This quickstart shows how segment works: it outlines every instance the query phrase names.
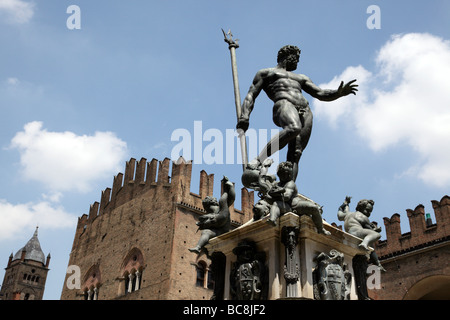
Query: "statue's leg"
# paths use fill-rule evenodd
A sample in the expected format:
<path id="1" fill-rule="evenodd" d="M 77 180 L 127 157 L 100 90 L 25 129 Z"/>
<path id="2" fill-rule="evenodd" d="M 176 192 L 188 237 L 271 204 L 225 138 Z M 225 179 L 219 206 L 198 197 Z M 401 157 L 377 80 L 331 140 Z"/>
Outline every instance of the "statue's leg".
<path id="1" fill-rule="evenodd" d="M 302 128 L 300 133 L 301 139 L 300 143 L 301 145 L 300 147 L 302 151 L 305 149 L 309 141 L 311 135 L 313 122 L 313 115 L 310 109 L 307 109 L 300 113 L 300 117 L 302 125 Z"/>
<path id="2" fill-rule="evenodd" d="M 266 222 L 272 225 L 275 226 L 277 225 L 277 221 L 280 215 L 280 212 L 279 203 L 276 201 L 271 205 L 269 214 L 270 212 L 269 218 Z"/>
<path id="3" fill-rule="evenodd" d="M 293 209 L 299 214 L 304 214 L 310 216 L 319 233 L 327 235 L 330 235 L 331 233 L 323 228 L 323 223 L 321 211 L 321 207 L 314 203 L 305 200 L 301 200 L 297 197 L 298 198 L 294 198 L 292 205 Z"/>
<path id="4" fill-rule="evenodd" d="M 195 247 L 188 249 L 189 251 L 197 253 L 200 253 L 201 249 L 210 241 L 208 240 L 216 236 L 217 232 L 214 230 L 209 229 L 205 229 L 203 230 L 202 231 L 201 236 L 196 247 Z"/>
<path id="5" fill-rule="evenodd" d="M 313 118 L 312 112 L 308 109 L 299 113 L 299 116 L 301 124 L 301 129 L 299 135 L 293 140 L 289 142 L 288 146 L 287 159 L 285 159 L 293 164 L 293 179 L 295 182 L 298 175 L 299 169 L 299 162 L 303 152 L 307 145 L 309 141 L 311 135 Z"/>
<path id="6" fill-rule="evenodd" d="M 258 157 L 259 161 L 262 162 L 269 157 L 274 153 L 284 148 L 290 141 L 294 139 L 300 134 L 302 126 L 299 115 L 297 111 L 293 105 L 285 100 L 283 100 L 276 103 L 274 107 L 273 120 L 276 125 L 282 128 L 280 132 L 271 139 L 261 152 Z"/>
<path id="7" fill-rule="evenodd" d="M 380 233 L 374 231 L 369 229 L 361 229 L 356 236 L 363 239 L 363 241 L 358 245 L 361 247 L 367 250 L 368 250 L 369 245 L 373 247 L 373 245 L 376 241 L 380 239 L 381 236 Z"/>
<path id="8" fill-rule="evenodd" d="M 293 180 L 296 181 L 299 169 L 299 163 L 302 153 L 301 141 L 301 137 L 299 134 L 295 139 L 291 140 L 288 144 L 288 149 L 287 154 L 286 161 L 291 162 L 293 165 Z"/>
<path id="9" fill-rule="evenodd" d="M 370 254 L 370 262 L 374 264 L 378 267 L 380 271 L 385 272 L 387 272 L 381 264 L 379 260 L 378 256 L 375 251 L 372 251 Z"/>

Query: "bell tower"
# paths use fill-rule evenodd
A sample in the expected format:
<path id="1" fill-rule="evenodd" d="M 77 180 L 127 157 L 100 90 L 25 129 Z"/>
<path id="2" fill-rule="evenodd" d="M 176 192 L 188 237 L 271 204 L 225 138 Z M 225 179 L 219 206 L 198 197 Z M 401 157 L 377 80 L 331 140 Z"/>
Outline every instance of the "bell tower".
<path id="1" fill-rule="evenodd" d="M 41 247 L 38 238 L 38 226 L 31 239 L 27 242 L 25 246 L 16 252 L 15 255 L 11 254 L 9 258 L 2 286 L 0 292 L 0 300 L 42 300 L 50 261 L 50 253 L 46 259 Z"/>

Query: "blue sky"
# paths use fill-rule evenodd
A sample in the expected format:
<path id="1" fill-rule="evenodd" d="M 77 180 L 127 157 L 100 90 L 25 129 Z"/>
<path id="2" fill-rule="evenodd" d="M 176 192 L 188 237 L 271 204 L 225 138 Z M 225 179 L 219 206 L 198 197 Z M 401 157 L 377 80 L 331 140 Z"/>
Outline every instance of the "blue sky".
<path id="1" fill-rule="evenodd" d="M 352 210 L 359 199 L 370 198 L 375 201 L 372 219 L 383 227 L 383 218 L 401 213 L 402 232 L 409 231 L 405 210 L 421 204 L 434 216 L 430 201 L 439 200 L 450 191 L 450 100 L 448 95 L 450 64 L 450 4 L 446 1 L 241 1 L 58 1 L 0 0 L 0 182 L 0 259 L 6 268 L 8 256 L 21 248 L 39 224 L 39 236 L 44 253 L 51 253 L 52 259 L 44 299 L 59 299 L 62 289 L 77 218 L 88 211 L 91 203 L 100 199 L 101 190 L 112 186 L 113 176 L 124 170 L 125 162 L 131 158 L 163 159 L 172 155 L 172 150 L 181 141 L 170 139 L 177 129 L 185 129 L 193 135 L 195 121 L 201 121 L 203 132 L 216 129 L 225 138 L 226 129 L 234 129 L 236 121 L 229 52 L 221 31 L 231 29 L 240 44 L 237 54 L 241 99 L 245 95 L 257 70 L 276 65 L 276 51 L 285 44 L 296 44 L 302 51 L 298 72 L 306 74 L 317 84 L 325 88 L 335 88 L 341 80 L 347 81 L 357 78 L 360 85 L 358 94 L 327 103 L 319 103 L 305 93 L 315 115 L 312 136 L 302 158 L 297 183 L 300 192 L 324 206 L 324 218 L 329 222 L 337 222 L 336 211 L 347 194 L 353 197 Z M 241 164 L 208 164 L 194 163 L 191 191 L 197 192 L 199 172 L 203 169 L 216 175 L 215 194 L 219 191 L 219 180 L 225 174 L 240 188 Z M 258 98 L 250 120 L 250 128 L 268 130 L 276 128 L 271 119 L 272 102 L 262 93 Z M 71 14 L 66 12 L 69 5 L 77 5 L 81 11 L 81 29 L 68 29 L 66 22 Z M 366 9 L 372 4 L 380 7 L 381 29 L 369 29 L 366 24 L 371 15 Z M 204 139 L 200 151 L 214 145 Z M 285 159 L 283 150 L 278 159 Z"/>

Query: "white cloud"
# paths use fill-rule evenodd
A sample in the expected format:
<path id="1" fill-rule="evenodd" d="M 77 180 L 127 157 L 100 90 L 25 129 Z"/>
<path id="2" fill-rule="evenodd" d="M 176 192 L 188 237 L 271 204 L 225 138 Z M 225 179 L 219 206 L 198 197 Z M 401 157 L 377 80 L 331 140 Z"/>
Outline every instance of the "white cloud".
<path id="1" fill-rule="evenodd" d="M 25 125 L 23 131 L 17 133 L 11 142 L 11 147 L 20 151 L 20 163 L 23 169 L 22 173 L 25 178 L 43 183 L 54 195 L 58 192 L 71 191 L 87 192 L 91 190 L 90 185 L 96 180 L 109 177 L 110 175 L 115 174 L 122 168 L 127 149 L 126 143 L 118 138 L 112 132 L 97 132 L 93 135 L 77 135 L 72 132 L 50 132 L 43 128 L 42 122 L 35 121 Z"/>
<path id="2" fill-rule="evenodd" d="M 448 76 L 450 72 L 450 42 L 430 34 L 411 33 L 402 35 L 395 35 L 379 50 L 376 60 L 378 71 L 371 72 L 361 67 L 349 67 L 340 75 L 327 84 L 320 84 L 322 88 L 335 87 L 339 79 L 347 81 L 358 77 L 359 91 L 357 96 L 346 97 L 326 105 L 322 102 L 313 101 L 317 116 L 327 119 L 332 126 L 336 127 L 337 121 L 345 121 L 344 126 L 353 125 L 359 136 L 365 140 L 373 151 L 382 151 L 401 143 L 409 146 L 418 154 L 417 163 L 411 168 L 405 168 L 405 174 L 414 175 L 429 185 L 441 187 L 450 185 L 450 97 L 449 93 L 450 83 Z M 337 107 L 337 111 L 332 109 Z"/>
<path id="3" fill-rule="evenodd" d="M 6 82 L 7 82 L 8 85 L 10 85 L 14 86 L 19 84 L 20 83 L 19 79 L 18 79 L 14 77 L 9 77 L 11 78 L 8 78 Z"/>
<path id="4" fill-rule="evenodd" d="M 21 24 L 26 23 L 33 17 L 34 13 L 34 3 L 32 3 L 20 0 L 0 0 L 0 13 L 2 16 L 6 16 L 6 22 L 14 24 Z"/>
<path id="5" fill-rule="evenodd" d="M 0 241 L 13 237 L 25 229 L 31 230 L 37 226 L 49 229 L 74 228 L 77 220 L 75 215 L 68 214 L 61 206 L 54 206 L 48 202 L 44 201 L 35 203 L 16 204 L 12 204 L 3 199 L 0 199 Z"/>
<path id="6" fill-rule="evenodd" d="M 53 203 L 57 203 L 60 202 L 60 201 L 63 196 L 63 195 L 61 192 L 57 191 L 52 191 L 48 194 L 42 194 L 43 199 Z"/>

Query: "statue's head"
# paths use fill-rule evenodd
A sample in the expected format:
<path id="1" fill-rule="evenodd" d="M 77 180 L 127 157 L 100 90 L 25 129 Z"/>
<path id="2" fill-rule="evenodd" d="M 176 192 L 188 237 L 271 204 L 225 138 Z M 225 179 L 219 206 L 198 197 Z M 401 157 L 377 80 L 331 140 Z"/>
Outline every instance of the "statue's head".
<path id="1" fill-rule="evenodd" d="M 373 200 L 363 199 L 359 201 L 356 207 L 356 210 L 362 213 L 368 217 L 369 217 L 373 209 L 374 203 L 374 201 Z"/>
<path id="2" fill-rule="evenodd" d="M 243 240 L 237 244 L 239 245 L 232 250 L 232 251 L 237 257 L 237 261 L 242 263 L 247 262 L 251 262 L 249 261 L 253 260 L 256 248 L 254 242 L 246 240 Z"/>
<path id="3" fill-rule="evenodd" d="M 277 170 L 277 174 L 281 181 L 287 181 L 292 180 L 293 174 L 293 165 L 291 162 L 287 161 L 286 162 L 282 162 L 278 165 Z"/>
<path id="4" fill-rule="evenodd" d="M 286 68 L 287 71 L 292 71 L 296 69 L 298 64 L 301 51 L 297 46 L 289 45 L 287 45 L 283 47 L 278 51 L 277 62 L 279 64 L 284 64 Z"/>
<path id="5" fill-rule="evenodd" d="M 270 213 L 270 207 L 269 203 L 264 200 L 261 199 L 255 204 L 252 210 L 254 215 L 253 217 L 255 221 L 260 219 L 264 216 Z"/>
<path id="6" fill-rule="evenodd" d="M 206 196 L 202 201 L 203 208 L 208 212 L 215 211 L 213 207 L 219 207 L 219 203 L 215 197 L 211 196 Z"/>

